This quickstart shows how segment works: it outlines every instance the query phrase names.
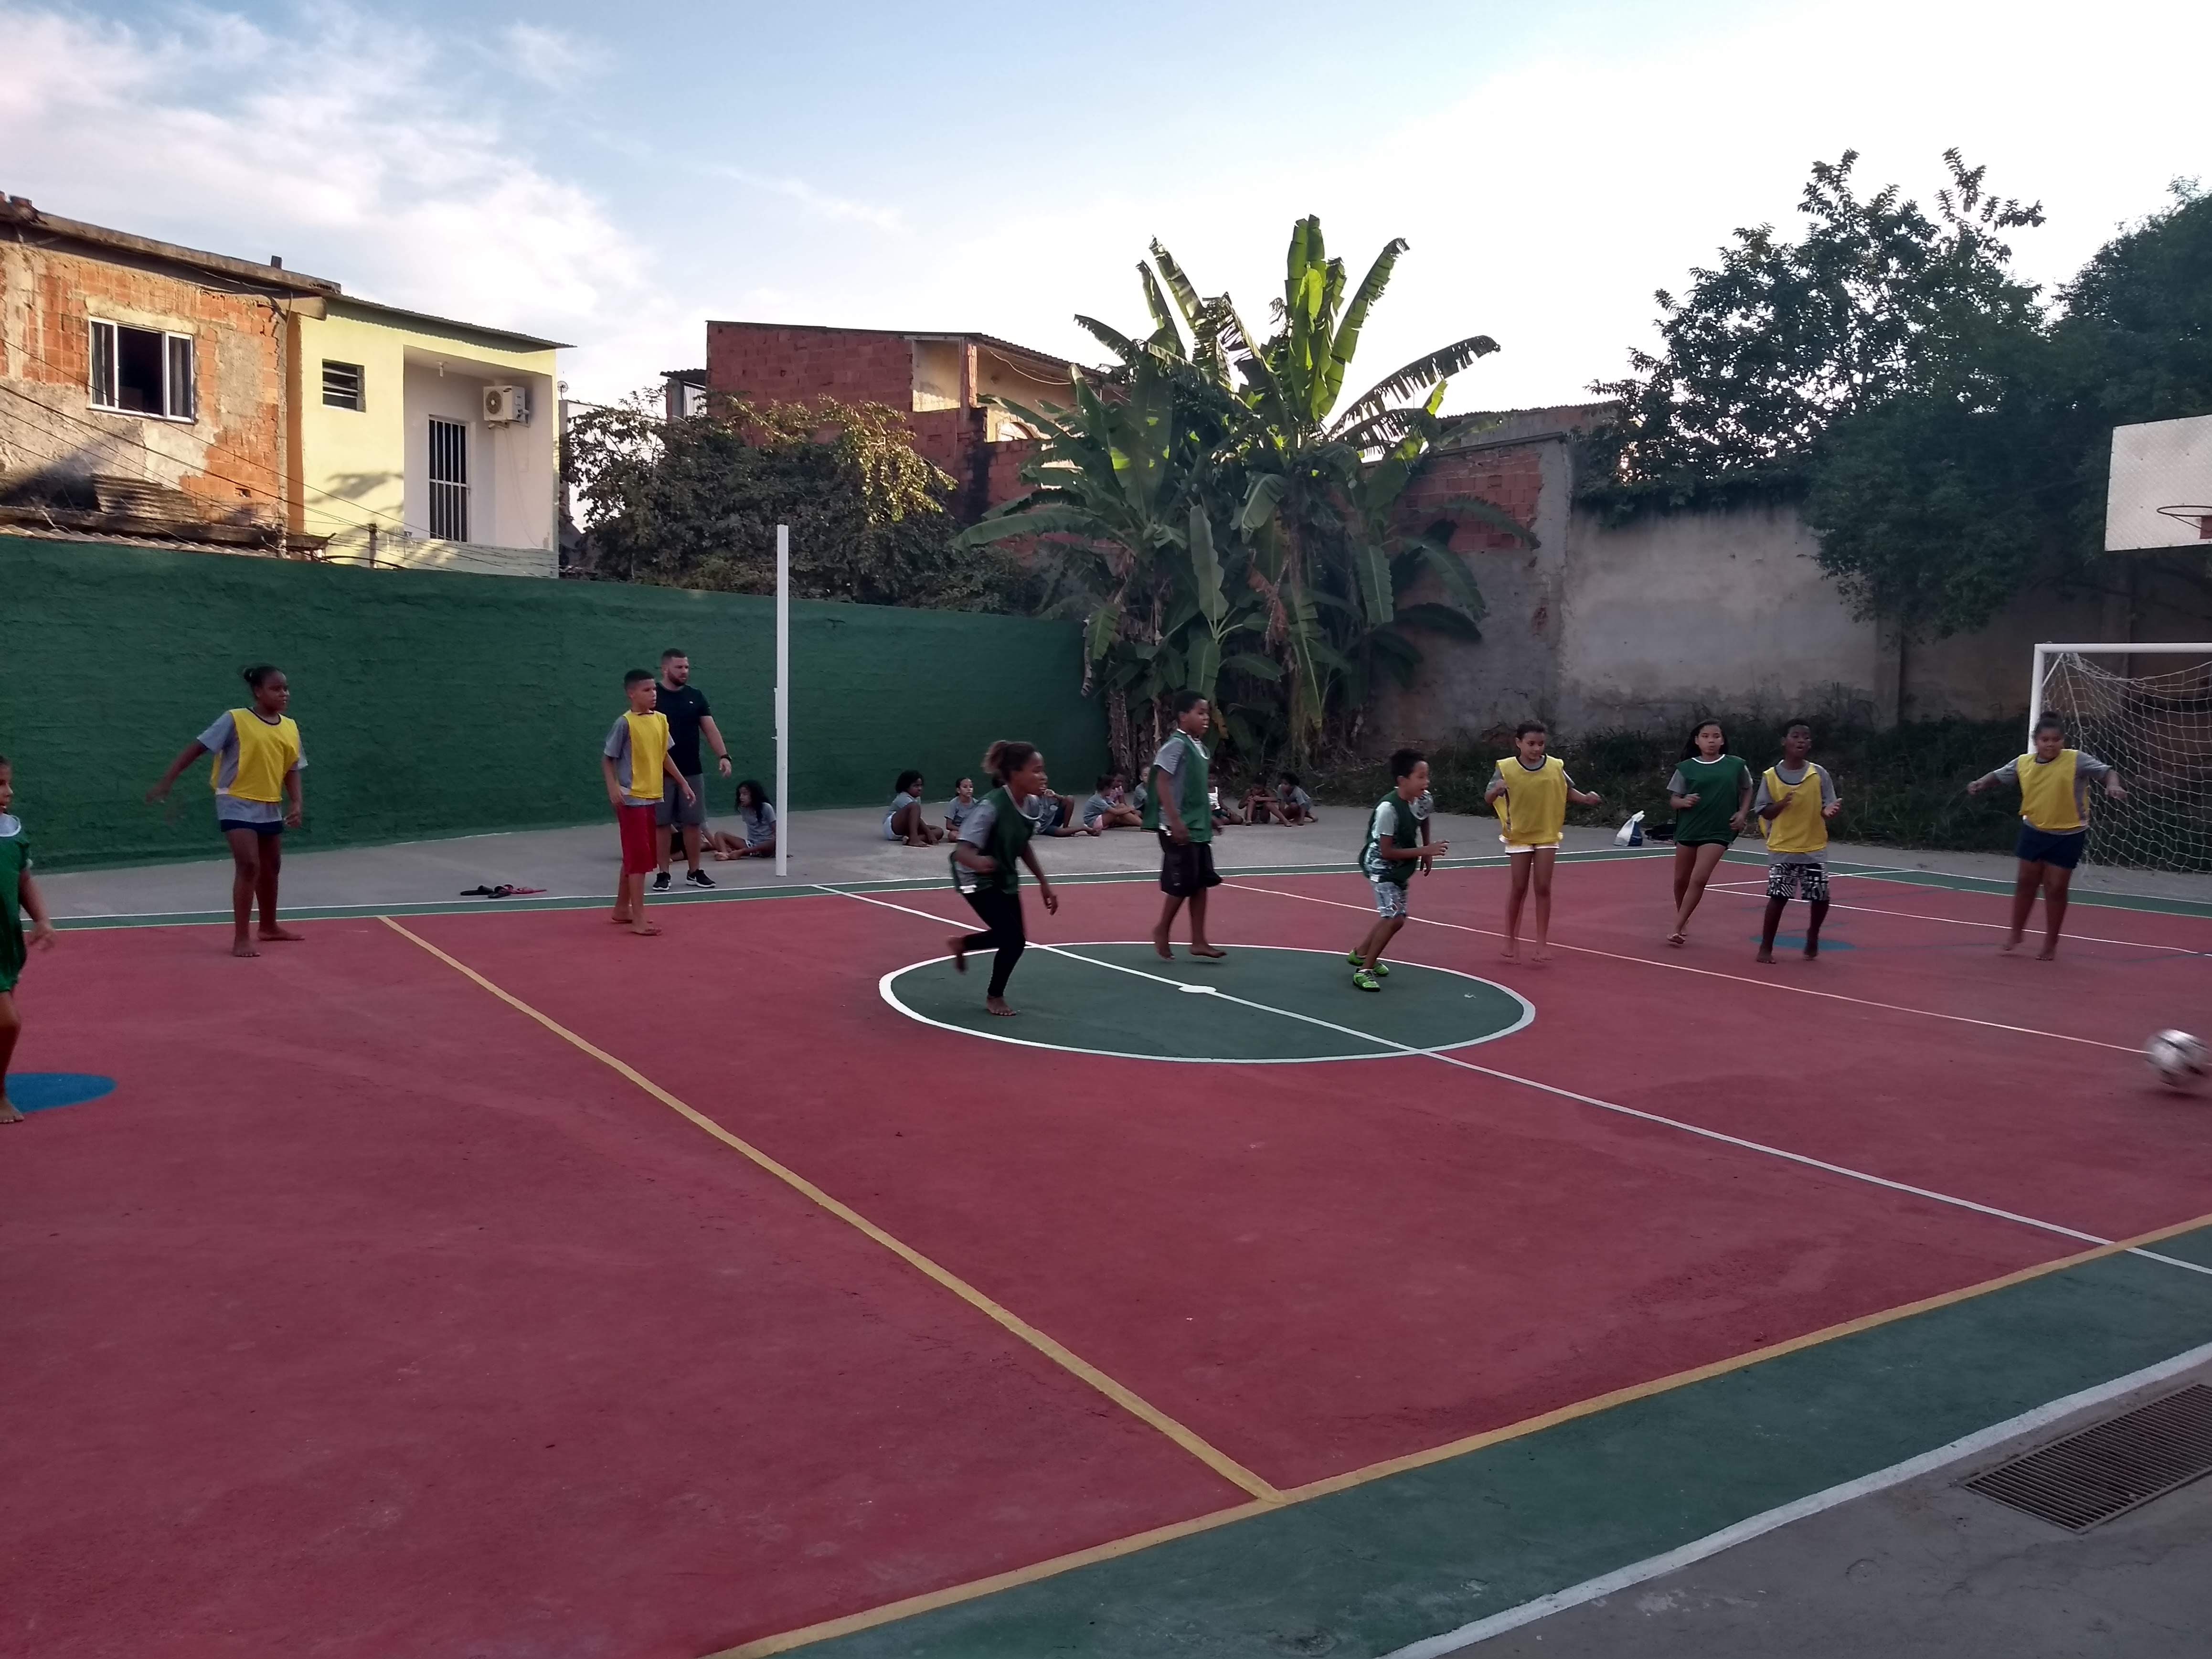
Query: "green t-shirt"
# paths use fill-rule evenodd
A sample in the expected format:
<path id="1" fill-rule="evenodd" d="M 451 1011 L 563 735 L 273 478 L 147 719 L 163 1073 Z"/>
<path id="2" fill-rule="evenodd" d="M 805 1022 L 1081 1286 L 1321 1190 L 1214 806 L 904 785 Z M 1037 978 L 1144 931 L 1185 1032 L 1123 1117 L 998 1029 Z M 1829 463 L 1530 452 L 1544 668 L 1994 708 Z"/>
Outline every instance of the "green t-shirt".
<path id="1" fill-rule="evenodd" d="M 1681 761 L 1668 781 L 1669 793 L 1676 795 L 1698 794 L 1698 804 L 1678 815 L 1674 836 L 1677 844 L 1717 843 L 1726 845 L 1737 835 L 1730 822 L 1742 800 L 1744 787 L 1749 775 L 1747 763 L 1741 757 L 1724 754 L 1711 763 L 1694 757 Z"/>
<path id="2" fill-rule="evenodd" d="M 18 820 L 8 814 L 0 814 L 0 991 L 13 991 L 26 958 L 26 946 L 20 915 L 20 891 L 22 875 L 31 866 L 30 852 Z"/>

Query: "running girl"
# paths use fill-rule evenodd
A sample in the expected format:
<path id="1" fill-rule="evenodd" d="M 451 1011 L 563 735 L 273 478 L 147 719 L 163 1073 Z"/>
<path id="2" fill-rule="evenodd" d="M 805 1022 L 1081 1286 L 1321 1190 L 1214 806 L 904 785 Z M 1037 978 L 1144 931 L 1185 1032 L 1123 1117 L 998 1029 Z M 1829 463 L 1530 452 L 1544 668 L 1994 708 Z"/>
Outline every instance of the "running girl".
<path id="1" fill-rule="evenodd" d="M 1700 902 L 1712 872 L 1736 835 L 1747 830 L 1754 784 L 1747 763 L 1727 751 L 1723 730 L 1717 720 L 1705 720 L 1697 725 L 1668 784 L 1671 805 L 1677 813 L 1673 878 L 1676 916 L 1668 943 L 1677 947 L 1686 943 L 1687 922 Z"/>
<path id="2" fill-rule="evenodd" d="M 1511 870 L 1504 957 L 1517 960 L 1519 927 L 1524 902 L 1533 884 L 1535 896 L 1533 961 L 1547 961 L 1552 877 L 1563 831 L 1565 804 L 1597 805 L 1601 796 L 1576 788 L 1559 757 L 1547 756 L 1548 732 L 1543 722 L 1528 720 L 1516 728 L 1516 754 L 1500 759 L 1484 797 L 1496 805 Z"/>
<path id="3" fill-rule="evenodd" d="M 1448 842 L 1428 843 L 1423 832 L 1426 818 L 1416 819 L 1413 805 L 1428 791 L 1430 769 L 1425 757 L 1415 750 L 1398 750 L 1391 758 L 1395 787 L 1374 808 L 1360 863 L 1374 888 L 1378 921 L 1348 958 L 1353 968 L 1352 984 L 1361 991 L 1379 992 L 1389 969 L 1382 959 L 1385 948 L 1404 925 L 1408 915 L 1407 891 L 1413 873 L 1448 851 Z"/>
<path id="4" fill-rule="evenodd" d="M 1768 859 L 1767 898 L 1757 961 L 1771 964 L 1778 927 L 1790 898 L 1802 897 L 1808 903 L 1809 917 L 1802 954 L 1808 960 L 1818 957 L 1820 931 L 1831 904 L 1824 856 L 1827 841 L 1826 823 L 1840 812 L 1841 804 L 1830 774 L 1809 759 L 1813 739 L 1809 726 L 1799 721 L 1790 726 L 1784 734 L 1783 759 L 1762 775 L 1753 807 L 1765 826 Z"/>
<path id="5" fill-rule="evenodd" d="M 181 772 L 204 754 L 216 756 L 212 774 L 217 822 L 234 857 L 234 957 L 256 957 L 258 942 L 297 942 L 304 937 L 278 925 L 277 907 L 283 831 L 300 827 L 304 815 L 301 772 L 305 764 L 299 727 L 286 714 L 290 692 L 286 677 L 273 665 L 260 665 L 241 671 L 252 700 L 249 707 L 227 711 L 182 751 L 145 797 L 149 803 L 165 801 Z M 258 934 L 248 926 L 258 897 L 260 918 Z"/>
<path id="6" fill-rule="evenodd" d="M 2127 797 L 2117 770 L 2094 757 L 2066 746 L 2063 724 L 2054 716 L 2045 716 L 2035 724 L 2033 750 L 1967 785 L 1971 795 L 2008 782 L 2016 782 L 2021 794 L 2022 822 L 2015 849 L 2019 863 L 2008 937 L 2000 949 L 2009 953 L 2021 944 L 2039 890 L 2045 897 L 2046 934 L 2037 960 L 2053 960 L 2068 905 L 2070 880 L 2086 842 L 2087 793 L 2090 784 L 2100 783 L 2109 799 L 2124 801 Z"/>
<path id="7" fill-rule="evenodd" d="M 12 769 L 7 759 L 0 757 L 0 1125 L 22 1121 L 22 1114 L 6 1100 L 5 1079 L 21 1027 L 14 993 L 28 954 L 20 916 L 28 913 L 33 925 L 27 945 L 51 950 L 57 937 L 31 873 L 32 860 L 20 821 L 10 812 L 13 800 Z"/>
<path id="8" fill-rule="evenodd" d="M 993 743 L 983 759 L 983 770 L 998 786 L 977 801 L 961 827 L 950 858 L 955 885 L 986 926 L 983 932 L 951 937 L 947 943 L 957 970 L 964 974 L 968 952 L 989 949 L 997 952 L 985 1000 L 987 1011 L 994 1016 L 1013 1016 L 1003 994 L 1027 943 L 1016 862 L 1025 864 L 1036 878 L 1047 912 L 1057 914 L 1058 896 L 1030 845 L 1036 829 L 1033 817 L 1048 785 L 1043 758 L 1036 747 L 1024 742 Z"/>

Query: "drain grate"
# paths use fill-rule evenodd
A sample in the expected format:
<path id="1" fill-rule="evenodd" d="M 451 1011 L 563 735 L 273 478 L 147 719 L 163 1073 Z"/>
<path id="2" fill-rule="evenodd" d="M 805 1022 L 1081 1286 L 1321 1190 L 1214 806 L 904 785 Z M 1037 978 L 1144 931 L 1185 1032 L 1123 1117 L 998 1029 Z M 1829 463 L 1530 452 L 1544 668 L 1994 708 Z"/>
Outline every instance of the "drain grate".
<path id="1" fill-rule="evenodd" d="M 1971 1490 L 2073 1532 L 2084 1531 L 2212 1472 L 2212 1388 L 2195 1384 L 1960 1483 Z"/>

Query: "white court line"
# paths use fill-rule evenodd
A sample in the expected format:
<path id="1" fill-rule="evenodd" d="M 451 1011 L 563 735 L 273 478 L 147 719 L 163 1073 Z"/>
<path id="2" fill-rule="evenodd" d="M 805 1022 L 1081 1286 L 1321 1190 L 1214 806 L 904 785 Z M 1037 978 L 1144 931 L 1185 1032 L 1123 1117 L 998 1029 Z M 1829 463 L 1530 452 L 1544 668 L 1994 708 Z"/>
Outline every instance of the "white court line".
<path id="1" fill-rule="evenodd" d="M 2107 1237 L 1891 1179 L 1676 1119 L 1613 1103 L 1437 1052 L 1418 1048 L 1312 1016 L 1239 997 L 1215 988 L 1206 988 L 1208 993 L 1222 1000 L 1394 1049 L 1407 1056 L 1425 1058 L 1573 1102 L 1859 1182 L 2097 1246 L 2116 1243 Z M 1063 947 L 1047 945 L 1035 947 L 1183 992 L 1189 982 L 1088 957 Z M 958 925 L 934 914 L 825 886 L 824 890 L 944 925 Z M 2128 1252 L 2194 1273 L 2212 1275 L 2212 1268 L 2136 1247 Z"/>
<path id="2" fill-rule="evenodd" d="M 2212 1344 L 2207 1344 L 2118 1378 L 2048 1403 L 1904 1462 L 1760 1513 L 1691 1543 L 1390 1652 L 1382 1659 L 1439 1659 L 1569 1608 L 1597 1600 L 1697 1563 L 1780 1528 L 1964 1461 L 2076 1413 L 2172 1378 L 2212 1359 Z"/>
<path id="3" fill-rule="evenodd" d="M 1831 903 L 1831 908 L 2007 932 L 2009 925 L 1914 913 L 1899 912 L 1878 907 L 1854 905 L 1838 902 Z M 2100 943 L 2191 957 L 2205 957 L 2212 952 L 2135 940 L 2112 939 L 2067 932 L 2063 937 L 2072 941 Z M 1749 881 L 1710 884 L 1707 890 L 1743 896 L 1765 896 L 1765 889 L 1762 883 Z M 1832 880 L 1847 878 L 1832 875 Z"/>
<path id="4" fill-rule="evenodd" d="M 1552 940 L 1550 948 L 1863 1006 L 2084 1045 L 2132 1054 L 2140 1052 L 2135 1048 L 2043 1029 L 2024 1027 L 1902 1005 L 1892 1004 L 1761 978 L 1693 967 L 1685 963 L 1559 943 Z M 1370 914 L 1372 907 L 1261 887 L 1235 880 L 1233 885 L 1246 890 Z M 1443 921 L 1423 916 L 1410 919 L 1422 924 L 1494 938 L 1505 937 L 1497 930 Z"/>

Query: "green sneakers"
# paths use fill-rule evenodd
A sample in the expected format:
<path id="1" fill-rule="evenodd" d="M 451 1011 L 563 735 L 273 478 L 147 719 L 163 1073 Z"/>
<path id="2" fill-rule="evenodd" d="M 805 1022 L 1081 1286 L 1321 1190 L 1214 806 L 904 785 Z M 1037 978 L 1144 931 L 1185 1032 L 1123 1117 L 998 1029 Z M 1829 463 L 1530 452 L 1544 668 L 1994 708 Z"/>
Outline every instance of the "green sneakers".
<path id="1" fill-rule="evenodd" d="M 1376 976 L 1387 977 L 1391 970 L 1387 962 L 1376 964 L 1371 971 Z M 1346 961 L 1357 969 L 1364 967 L 1363 958 L 1355 951 L 1347 955 Z"/>
<path id="2" fill-rule="evenodd" d="M 1366 992 L 1378 992 L 1383 988 L 1376 974 L 1363 967 L 1356 970 L 1352 976 L 1352 981 L 1355 988 Z"/>

